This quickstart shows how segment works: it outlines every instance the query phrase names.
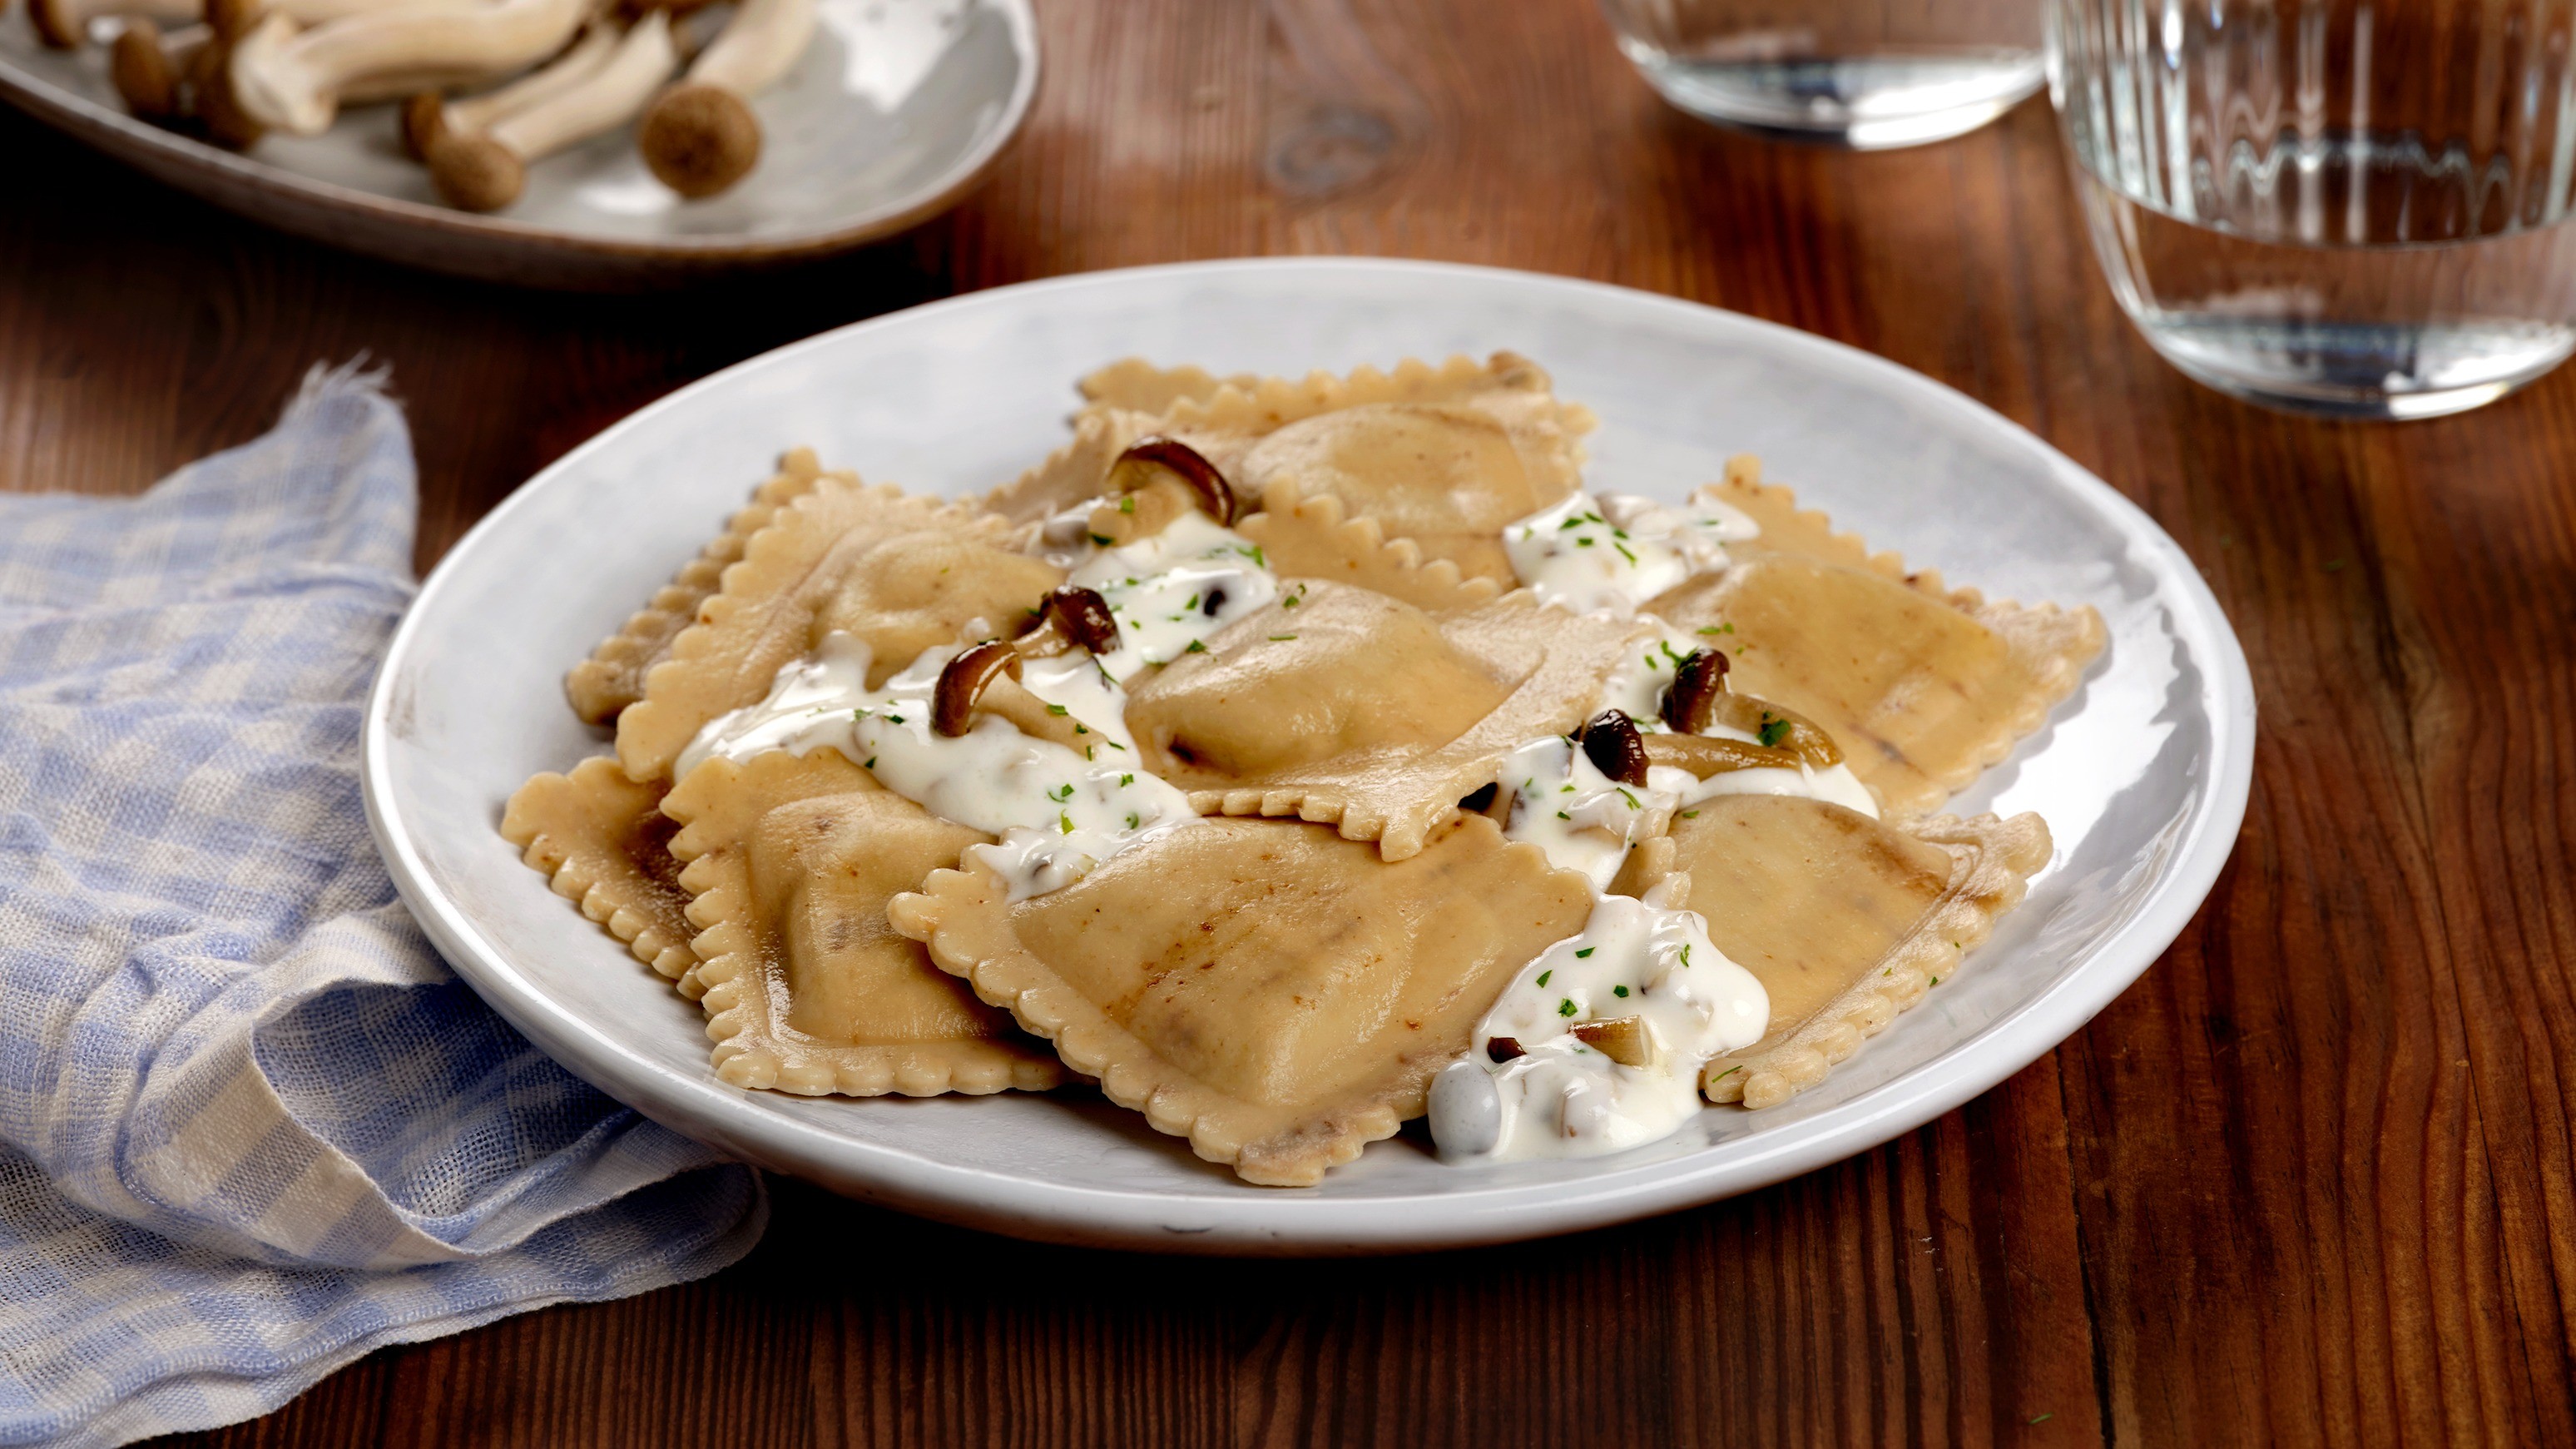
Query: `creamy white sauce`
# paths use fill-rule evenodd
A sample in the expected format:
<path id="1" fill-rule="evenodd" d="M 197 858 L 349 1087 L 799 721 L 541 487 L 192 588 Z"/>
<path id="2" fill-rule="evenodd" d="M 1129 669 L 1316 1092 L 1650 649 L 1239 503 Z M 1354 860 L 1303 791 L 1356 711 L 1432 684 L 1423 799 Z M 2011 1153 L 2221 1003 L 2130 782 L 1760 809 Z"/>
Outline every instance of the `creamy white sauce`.
<path id="1" fill-rule="evenodd" d="M 874 692 L 865 687 L 871 651 L 853 635 L 830 635 L 812 659 L 784 667 L 766 699 L 712 721 L 683 753 L 677 767 L 683 775 L 711 755 L 741 761 L 777 748 L 804 754 L 828 745 L 869 770 L 882 784 L 940 817 L 1003 837 L 998 845 L 973 847 L 1009 881 L 1013 900 L 1060 888 L 1121 851 L 1196 818 L 1185 795 L 1138 765 L 1122 724 L 1084 752 L 1028 736 L 1000 716 L 986 714 L 962 737 L 939 736 L 931 726 L 931 699 L 940 671 L 959 651 L 954 645 L 929 650 Z M 1062 668 L 1029 683 L 1043 699 L 1053 687 L 1090 709 L 1123 704 L 1123 691 L 1083 681 L 1084 669 Z"/>
<path id="2" fill-rule="evenodd" d="M 1261 548 L 1195 510 L 1177 518 L 1158 534 L 1119 547 L 1101 548 L 1072 566 L 1070 581 L 1093 589 L 1103 597 L 1119 627 L 1119 647 L 1098 662 L 1115 680 L 1124 681 L 1145 667 L 1172 662 L 1232 622 L 1261 609 L 1278 597 L 1281 590 Z"/>
<path id="3" fill-rule="evenodd" d="M 1526 967 L 1476 1027 L 1469 1055 L 1436 1078 L 1430 1100 L 1430 1131 L 1450 1160 L 1498 1161 L 1599 1155 L 1667 1136 L 1700 1109 L 1699 1073 L 1710 1058 L 1754 1044 L 1767 1028 L 1770 1003 L 1759 981 L 1710 943 L 1702 916 L 1650 902 L 1609 895 L 1598 901 L 1582 933 L 1558 943 Z M 1573 1027 L 1622 1017 L 1640 1017 L 1654 1046 L 1643 1065 L 1623 1065 L 1572 1035 Z M 1497 1036 L 1517 1043 L 1523 1055 L 1495 1064 L 1488 1051 Z"/>
<path id="4" fill-rule="evenodd" d="M 1606 775 L 1568 737 L 1550 736 L 1526 743 L 1506 759 L 1499 780 L 1512 797 L 1504 830 L 1507 838 L 1539 844 L 1556 867 L 1584 873 L 1597 893 L 1607 888 L 1634 841 L 1659 811 L 1669 812 L 1679 801 L 1681 789 L 1697 784 L 1686 770 L 1650 768 L 1647 787 L 1626 786 Z"/>
<path id="5" fill-rule="evenodd" d="M 1582 612 L 1605 609 L 1625 614 L 1697 574 L 1726 567 L 1725 542 L 1758 536 L 1758 527 L 1741 511 L 1705 495 L 1678 509 L 1626 494 L 1596 497 L 1580 491 L 1559 504 L 1505 526 L 1503 542 L 1517 577 L 1544 601 Z"/>

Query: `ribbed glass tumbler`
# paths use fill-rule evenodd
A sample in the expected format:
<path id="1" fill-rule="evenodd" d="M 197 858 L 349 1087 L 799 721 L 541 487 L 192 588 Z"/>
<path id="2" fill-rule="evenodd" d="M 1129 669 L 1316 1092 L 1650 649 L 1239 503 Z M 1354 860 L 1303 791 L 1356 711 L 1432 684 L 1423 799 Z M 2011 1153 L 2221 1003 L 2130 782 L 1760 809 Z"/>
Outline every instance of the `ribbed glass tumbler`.
<path id="1" fill-rule="evenodd" d="M 2421 418 L 2479 406 L 2548 371 L 2576 349 L 2576 229 L 2565 225 L 2576 186 L 2576 0 L 2047 0 L 2049 81 L 2097 252 L 2119 302 L 2162 356 L 2202 383 L 2266 405 L 2346 417 Z"/>

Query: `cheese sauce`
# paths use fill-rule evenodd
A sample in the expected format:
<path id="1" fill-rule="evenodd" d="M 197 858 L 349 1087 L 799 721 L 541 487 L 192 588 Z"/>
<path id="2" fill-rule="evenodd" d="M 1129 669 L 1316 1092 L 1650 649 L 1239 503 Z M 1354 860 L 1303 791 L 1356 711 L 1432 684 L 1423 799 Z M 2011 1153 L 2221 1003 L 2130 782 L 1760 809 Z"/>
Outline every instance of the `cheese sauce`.
<path id="1" fill-rule="evenodd" d="M 927 651 L 877 691 L 865 689 L 871 651 L 852 635 L 830 635 L 814 658 L 782 668 L 767 699 L 711 721 L 679 759 L 682 775 L 712 755 L 741 762 L 768 750 L 787 749 L 801 755 L 828 745 L 869 770 L 881 784 L 943 818 L 1003 837 L 998 845 L 973 847 L 1009 881 L 1013 900 L 1063 887 L 1122 850 L 1196 818 L 1184 794 L 1137 765 L 1123 726 L 1085 753 L 1026 735 L 1000 716 L 983 715 L 963 737 L 940 736 L 931 727 L 931 698 L 940 671 L 960 650 L 952 645 Z M 1123 692 L 1084 681 L 1085 668 L 1023 679 L 1043 699 L 1055 687 L 1092 708 L 1123 703 Z"/>
<path id="2" fill-rule="evenodd" d="M 1625 614 L 1695 575 L 1726 567 L 1725 542 L 1758 536 L 1758 526 L 1739 510 L 1705 495 L 1678 509 L 1626 494 L 1596 497 L 1579 491 L 1562 502 L 1504 527 L 1504 544 L 1517 578 L 1542 600 L 1580 612 L 1606 609 Z"/>
<path id="3" fill-rule="evenodd" d="M 1768 1027 L 1769 1003 L 1761 982 L 1711 945 L 1699 914 L 1620 896 L 1602 897 L 1581 934 L 1558 943 L 1524 969 L 1475 1029 L 1469 1055 L 1436 1078 L 1429 1098 L 1430 1128 L 1443 1156 L 1456 1162 L 1601 1155 L 1666 1137 L 1701 1108 L 1699 1073 L 1710 1058 L 1754 1044 Z M 1625 1038 L 1587 1042 L 1577 1028 L 1604 1028 Z"/>
<path id="4" fill-rule="evenodd" d="M 1123 546 L 1099 549 L 1072 566 L 1070 581 L 1096 590 L 1108 605 L 1119 629 L 1119 648 L 1097 661 L 1114 680 L 1123 682 L 1141 669 L 1173 661 L 1231 623 L 1268 605 L 1280 592 L 1262 549 L 1196 510 L 1175 519 L 1159 533 Z"/>

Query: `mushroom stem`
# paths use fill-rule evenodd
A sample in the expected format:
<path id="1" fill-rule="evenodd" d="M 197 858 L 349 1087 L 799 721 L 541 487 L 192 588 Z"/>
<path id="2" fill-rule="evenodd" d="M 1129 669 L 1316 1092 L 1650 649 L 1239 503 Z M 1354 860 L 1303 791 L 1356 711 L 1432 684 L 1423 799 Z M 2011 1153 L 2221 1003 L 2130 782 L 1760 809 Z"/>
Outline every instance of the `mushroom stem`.
<path id="1" fill-rule="evenodd" d="M 1137 491 L 1161 476 L 1171 476 L 1187 489 L 1199 508 L 1222 526 L 1232 526 L 1243 513 L 1238 496 L 1214 464 L 1189 445 L 1177 439 L 1157 434 L 1141 438 L 1118 455 L 1107 474 L 1106 489 L 1112 496 Z"/>
<path id="2" fill-rule="evenodd" d="M 645 114 L 638 131 L 639 150 L 656 177 L 686 198 L 704 198 L 729 189 L 758 164 L 763 134 L 747 100 L 790 70 L 810 44 L 817 22 L 816 0 L 745 0 L 732 19 L 692 64 L 685 81 L 666 92 Z"/>
<path id="3" fill-rule="evenodd" d="M 30 19 L 42 43 L 56 49 L 76 49 L 87 42 L 93 22 L 108 18 L 146 19 L 162 25 L 180 25 L 199 20 L 202 0 L 30 0 Z"/>
<path id="4" fill-rule="evenodd" d="M 239 40 L 270 14 L 281 14 L 301 28 L 311 28 L 339 19 L 389 9 L 397 5 L 417 5 L 420 0 L 203 0 L 202 11 L 204 20 L 225 40 Z"/>
<path id="5" fill-rule="evenodd" d="M 541 68 L 491 90 L 449 102 L 435 90 L 415 91 L 403 109 L 400 127 L 405 148 L 416 159 L 426 161 L 431 139 L 442 133 L 473 133 L 482 131 L 506 115 L 525 110 L 569 92 L 597 73 L 617 50 L 621 32 L 611 24 L 595 22 L 587 26 L 571 48 Z"/>
<path id="6" fill-rule="evenodd" d="M 632 26 L 604 58 L 575 79 L 529 104 L 507 111 L 479 131 L 448 130 L 430 138 L 425 148 L 433 184 L 452 205 L 484 212 L 508 205 L 522 192 L 528 163 L 631 121 L 679 65 L 667 12 L 656 10 Z"/>
<path id="7" fill-rule="evenodd" d="M 997 679 L 1006 675 L 1016 681 L 1022 674 L 1021 655 L 1005 643 L 986 642 L 964 650 L 945 665 L 933 689 L 933 729 L 939 736 L 954 738 L 967 734 L 973 726 L 974 714 L 984 692 Z"/>
<path id="8" fill-rule="evenodd" d="M 537 62 L 564 46 L 585 16 L 587 0 L 424 0 L 420 4 L 347 16 L 302 31 L 285 15 L 270 13 L 234 45 L 224 73 L 241 111 L 264 126 L 310 137 L 328 129 L 344 92 L 356 85 L 394 75 L 445 72 L 497 74 Z"/>
<path id="9" fill-rule="evenodd" d="M 195 53 L 209 42 L 212 33 L 203 25 L 183 27 L 167 34 L 149 17 L 133 17 L 124 24 L 110 50 L 111 80 L 133 116 L 165 125 L 180 118 L 185 110 L 182 80 Z"/>

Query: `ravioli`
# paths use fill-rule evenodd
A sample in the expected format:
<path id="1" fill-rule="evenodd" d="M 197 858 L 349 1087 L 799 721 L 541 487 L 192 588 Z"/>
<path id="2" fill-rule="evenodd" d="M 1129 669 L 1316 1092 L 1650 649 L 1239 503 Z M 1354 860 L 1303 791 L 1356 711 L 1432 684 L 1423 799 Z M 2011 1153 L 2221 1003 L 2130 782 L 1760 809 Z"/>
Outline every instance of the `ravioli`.
<path id="1" fill-rule="evenodd" d="M 926 1095 L 1047 1089 L 1063 1079 L 1057 1063 L 954 979 L 933 970 L 920 945 L 895 933 L 885 921 L 886 903 L 990 836 L 944 821 L 881 786 L 864 770 L 828 748 L 804 756 L 772 751 L 739 766 L 719 757 L 699 766 L 670 794 L 668 811 L 685 825 L 671 844 L 694 898 L 690 905 L 716 1074 L 734 1085 L 810 1095 Z"/>
<path id="2" fill-rule="evenodd" d="M 1334 824 L 1350 840 L 1378 840 L 1388 860 L 1401 860 L 1421 850 L 1432 828 L 1456 813 L 1458 800 L 1493 781 L 1503 758 L 1530 739 L 1570 731 L 1597 709 L 1610 670 L 1651 635 L 1651 625 L 1543 608 L 1524 593 L 1438 617 L 1369 590 L 1312 580 L 1214 636 L 1205 653 L 1187 656 L 1132 686 L 1126 720 L 1155 772 L 1186 792 L 1201 813 L 1284 816 Z"/>
<path id="3" fill-rule="evenodd" d="M 750 502 L 638 612 L 567 675 L 565 693 L 576 714 L 587 723 L 606 724 L 643 694 L 645 672 L 667 655 L 672 640 L 695 619 L 698 607 L 721 586 L 723 570 L 739 559 L 750 537 L 771 522 L 778 510 L 812 489 L 825 475 L 813 450 L 798 447 L 781 456 L 777 473 L 756 489 Z M 855 475 L 836 473 L 829 476 L 855 485 Z"/>
<path id="4" fill-rule="evenodd" d="M 2038 816 L 1941 818 L 1903 830 L 1826 802 L 1787 796 L 1717 796 L 1674 824 L 1665 868 L 1687 875 L 1686 905 L 1707 919 L 1710 941 L 1760 980 L 1770 998 L 1770 1025 L 1754 1046 L 1710 1061 L 1702 1078 L 1711 1099 L 1770 1107 L 1815 1084 L 1959 965 L 1961 955 L 1987 938 L 1994 920 L 2021 900 L 2029 877 L 2047 863 L 2052 845 Z"/>
<path id="5" fill-rule="evenodd" d="M 501 834 L 521 850 L 526 864 L 546 875 L 552 887 L 627 946 L 633 955 L 668 979 L 680 981 L 699 963 L 688 943 L 695 932 L 685 913 L 687 899 L 667 845 L 677 826 L 660 812 L 661 784 L 630 780 L 613 759 L 595 756 L 566 774 L 542 773 L 530 779 L 507 803 Z"/>
<path id="6" fill-rule="evenodd" d="M 1546 946 L 1580 929 L 1592 906 L 1584 878 L 1551 868 L 1536 847 L 1506 843 L 1491 821 L 1472 815 L 1441 831 L 1409 859 L 1394 863 L 1323 828 L 1288 822 L 1216 819 L 1181 827 L 1122 855 L 1067 888 L 1012 904 L 1000 875 L 973 857 L 894 903 L 888 915 L 898 930 L 927 944 L 933 960 L 1052 1043 L 1068 1068 L 1098 1078 L 1106 1095 L 1254 1184 L 1306 1187 L 1421 1112 L 1430 1077 L 1464 1053 L 1474 1023 L 1515 971 Z"/>
<path id="7" fill-rule="evenodd" d="M 645 695 L 618 717 L 617 754 L 627 773 L 639 779 L 665 778 L 692 737 L 715 717 L 764 697 L 779 667 L 802 658 L 819 640 L 818 626 L 850 630 L 872 643 L 877 680 L 903 666 L 928 643 L 953 641 L 973 621 L 997 623 L 1022 616 L 1063 575 L 1051 566 L 1006 549 L 1007 524 L 978 508 L 908 495 L 890 486 L 859 486 L 826 479 L 751 538 L 740 561 L 725 570 L 722 589 L 699 607 L 698 622 L 673 639 L 668 656 L 647 673 Z"/>

